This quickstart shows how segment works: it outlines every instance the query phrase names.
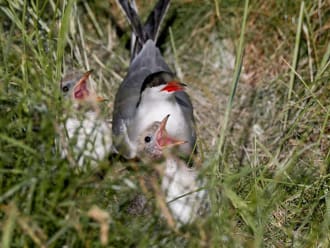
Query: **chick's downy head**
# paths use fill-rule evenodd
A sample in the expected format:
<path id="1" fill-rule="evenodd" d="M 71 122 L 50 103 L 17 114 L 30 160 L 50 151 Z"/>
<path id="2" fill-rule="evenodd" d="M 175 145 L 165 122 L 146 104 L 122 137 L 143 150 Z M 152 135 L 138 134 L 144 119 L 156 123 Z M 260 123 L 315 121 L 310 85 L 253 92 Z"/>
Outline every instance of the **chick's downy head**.
<path id="1" fill-rule="evenodd" d="M 139 136 L 137 145 L 138 149 L 138 156 L 143 159 L 154 160 L 158 160 L 164 158 L 165 153 L 165 149 L 170 149 L 173 147 L 186 143 L 186 141 L 176 139 L 170 136 L 169 135 L 166 130 L 166 126 L 168 119 L 171 115 L 167 115 L 161 122 L 157 121 L 153 123 Z"/>

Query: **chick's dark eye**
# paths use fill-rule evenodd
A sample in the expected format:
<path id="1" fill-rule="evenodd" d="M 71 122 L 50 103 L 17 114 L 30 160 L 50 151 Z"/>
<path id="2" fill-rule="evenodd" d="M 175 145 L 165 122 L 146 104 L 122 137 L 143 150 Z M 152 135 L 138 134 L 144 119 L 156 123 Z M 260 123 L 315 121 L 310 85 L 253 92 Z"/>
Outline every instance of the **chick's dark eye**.
<path id="1" fill-rule="evenodd" d="M 68 92 L 69 91 L 69 87 L 68 86 L 64 86 L 63 88 L 62 86 L 62 91 L 64 92 Z"/>
<path id="2" fill-rule="evenodd" d="M 151 137 L 150 136 L 146 136 L 144 139 L 146 143 L 149 143 L 151 141 Z"/>

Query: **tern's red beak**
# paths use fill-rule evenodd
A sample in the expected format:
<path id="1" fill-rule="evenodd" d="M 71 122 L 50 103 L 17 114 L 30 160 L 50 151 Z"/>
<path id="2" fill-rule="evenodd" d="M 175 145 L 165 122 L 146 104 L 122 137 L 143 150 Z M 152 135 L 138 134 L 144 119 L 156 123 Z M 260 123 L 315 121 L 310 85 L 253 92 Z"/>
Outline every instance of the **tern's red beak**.
<path id="1" fill-rule="evenodd" d="M 86 98 L 86 97 L 90 95 L 90 93 L 87 86 L 87 81 L 89 77 L 93 70 L 90 70 L 85 73 L 84 74 L 79 81 L 75 86 L 73 92 L 74 98 L 78 100 L 82 100 Z"/>
<path id="2" fill-rule="evenodd" d="M 163 91 L 172 92 L 184 90 L 184 88 L 186 85 L 182 83 L 175 81 L 170 81 L 172 82 L 168 82 L 160 91 Z"/>
<path id="3" fill-rule="evenodd" d="M 166 126 L 168 119 L 170 115 L 167 115 L 161 122 L 159 129 L 157 131 L 156 139 L 158 144 L 160 148 L 163 148 L 170 147 L 187 143 L 187 141 L 180 140 L 173 138 L 169 136 L 166 130 Z"/>

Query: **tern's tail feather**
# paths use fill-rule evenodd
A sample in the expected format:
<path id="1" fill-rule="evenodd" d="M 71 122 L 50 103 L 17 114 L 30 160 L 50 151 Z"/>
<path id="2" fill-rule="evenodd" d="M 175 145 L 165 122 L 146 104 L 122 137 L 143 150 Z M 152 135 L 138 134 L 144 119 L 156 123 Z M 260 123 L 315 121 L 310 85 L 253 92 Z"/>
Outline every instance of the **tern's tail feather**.
<path id="1" fill-rule="evenodd" d="M 136 11 L 135 5 L 135 1 L 132 5 L 130 1 L 131 0 L 118 0 L 118 2 L 120 6 L 125 14 L 131 26 L 133 31 L 137 38 L 137 42 L 144 44 L 146 42 L 147 38 L 147 36 L 144 30 L 143 26 L 139 17 Z"/>
<path id="2" fill-rule="evenodd" d="M 170 0 L 160 0 L 156 5 L 153 10 L 148 17 L 148 18 L 144 26 L 144 29 L 147 34 L 149 39 L 151 39 L 155 41 L 157 41 L 158 36 L 160 27 L 163 20 L 165 16 L 169 6 Z"/>
<path id="3" fill-rule="evenodd" d="M 169 6 L 170 0 L 159 0 L 153 10 L 148 17 L 146 22 L 143 26 L 137 13 L 136 8 L 135 1 L 125 0 L 118 0 L 118 2 L 126 16 L 132 28 L 134 34 L 136 38 L 131 51 L 131 59 L 133 60 L 135 56 L 139 53 L 145 43 L 150 39 L 156 42 L 160 27 Z"/>

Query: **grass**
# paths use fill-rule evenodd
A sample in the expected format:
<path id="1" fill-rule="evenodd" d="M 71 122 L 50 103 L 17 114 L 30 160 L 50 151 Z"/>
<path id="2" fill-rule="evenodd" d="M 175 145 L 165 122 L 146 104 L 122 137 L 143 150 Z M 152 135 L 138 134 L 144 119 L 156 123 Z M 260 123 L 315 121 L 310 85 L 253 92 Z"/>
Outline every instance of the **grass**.
<path id="1" fill-rule="evenodd" d="M 161 210 L 156 207 L 150 216 L 131 217 L 123 210 L 128 201 L 140 190 L 139 177 L 145 172 L 141 169 L 124 170 L 127 165 L 120 161 L 100 161 L 100 169 L 72 170 L 69 161 L 62 159 L 56 148 L 55 138 L 64 113 L 70 113 L 70 105 L 60 100 L 59 83 L 62 74 L 74 69 L 81 70 L 94 69 L 92 85 L 109 100 L 102 105 L 104 115 L 111 118 L 114 95 L 129 65 L 129 54 L 125 47 L 129 38 L 129 28 L 114 1 L 0 1 L 0 173 L 0 247 L 102 247 L 149 246 L 172 247 L 176 246 L 199 247 L 330 247 L 330 123 L 329 119 L 330 109 L 330 58 L 330 4 L 326 1 L 268 1 L 250 0 L 248 6 L 244 7 L 244 1 L 173 1 L 166 22 L 172 31 L 161 34 L 161 47 L 167 61 L 179 73 L 180 78 L 189 85 L 188 91 L 193 101 L 199 137 L 199 145 L 204 167 L 200 175 L 208 180 L 208 189 L 212 197 L 211 213 L 204 218 L 179 229 L 172 229 L 161 217 Z M 145 17 L 151 8 L 146 0 L 137 1 L 141 15 Z M 104 174 L 103 180 L 98 175 L 101 168 Z"/>

